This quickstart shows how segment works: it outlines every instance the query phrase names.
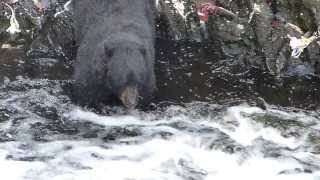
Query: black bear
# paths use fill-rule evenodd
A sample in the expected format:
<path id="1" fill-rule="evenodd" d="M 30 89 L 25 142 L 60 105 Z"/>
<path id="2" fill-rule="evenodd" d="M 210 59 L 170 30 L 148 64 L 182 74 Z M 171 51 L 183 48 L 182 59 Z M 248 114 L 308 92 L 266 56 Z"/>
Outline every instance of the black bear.
<path id="1" fill-rule="evenodd" d="M 76 40 L 78 47 L 74 73 L 74 93 L 77 103 L 84 105 L 94 105 L 100 103 L 107 103 L 115 96 L 126 108 L 134 108 L 140 102 L 148 102 L 156 88 L 154 69 L 154 10 L 154 2 L 151 0 L 73 0 L 72 5 L 74 19 Z"/>

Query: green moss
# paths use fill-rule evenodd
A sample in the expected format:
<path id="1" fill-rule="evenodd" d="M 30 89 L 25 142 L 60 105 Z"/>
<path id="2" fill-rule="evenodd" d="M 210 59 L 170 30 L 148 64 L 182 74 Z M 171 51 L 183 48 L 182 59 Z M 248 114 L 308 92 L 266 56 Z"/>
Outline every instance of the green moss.
<path id="1" fill-rule="evenodd" d="M 286 3 L 281 4 L 289 11 L 289 14 L 288 14 L 292 19 L 294 24 L 298 25 L 304 32 L 306 32 L 312 29 L 313 29 L 314 23 L 314 19 L 312 14 L 310 11 L 310 9 L 305 6 L 301 0 L 287 0 Z"/>
<path id="2" fill-rule="evenodd" d="M 319 144 L 320 146 L 320 134 L 316 134 L 310 133 L 309 138 L 308 138 L 311 142 L 315 144 Z"/>
<path id="3" fill-rule="evenodd" d="M 1 19 L 0 20 L 0 33 L 3 32 L 7 31 L 5 30 L 8 29 L 10 25 L 10 21 L 9 20 Z"/>
<path id="4" fill-rule="evenodd" d="M 286 130 L 292 127 L 305 128 L 305 125 L 301 122 L 295 119 L 284 119 L 280 117 L 268 113 L 263 115 L 259 114 L 255 114 L 250 116 L 253 120 L 264 125 L 266 127 L 271 127 L 282 130 Z"/>

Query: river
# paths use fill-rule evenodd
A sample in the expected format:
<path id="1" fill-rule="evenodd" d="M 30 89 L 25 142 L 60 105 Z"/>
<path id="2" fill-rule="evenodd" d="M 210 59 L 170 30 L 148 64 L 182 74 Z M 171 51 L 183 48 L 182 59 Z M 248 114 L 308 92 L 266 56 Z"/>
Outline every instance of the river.
<path id="1" fill-rule="evenodd" d="M 285 77 L 280 80 L 255 68 L 243 69 L 232 59 L 224 59 L 216 55 L 212 48 L 200 43 L 174 42 L 157 39 L 157 68 L 158 91 L 155 102 L 147 109 L 128 111 L 120 107 L 103 107 L 100 111 L 76 106 L 70 99 L 70 93 L 72 66 L 64 59 L 52 57 L 27 58 L 22 50 L 13 48 L 1 49 L 0 58 L 0 160 L 1 178 L 8 180 L 18 180 L 22 179 L 35 180 L 80 180 L 84 179 L 139 180 L 227 180 L 231 179 L 292 180 L 320 180 L 320 85 L 319 77 Z"/>

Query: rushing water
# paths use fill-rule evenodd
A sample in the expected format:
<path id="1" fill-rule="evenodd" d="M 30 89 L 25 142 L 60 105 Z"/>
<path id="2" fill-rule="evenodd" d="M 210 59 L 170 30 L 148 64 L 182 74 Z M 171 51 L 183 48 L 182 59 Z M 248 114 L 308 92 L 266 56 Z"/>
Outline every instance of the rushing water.
<path id="1" fill-rule="evenodd" d="M 19 49 L 3 50 L 0 56 L 1 65 L 0 78 L 3 82 L 0 88 L 0 160 L 1 178 L 8 180 L 18 180 L 22 179 L 35 180 L 51 179 L 66 180 L 77 179 L 146 180 L 213 180 L 243 179 L 320 180 L 320 112 L 319 81 L 318 77 L 296 78 L 285 78 L 280 81 L 255 69 L 244 71 L 240 69 L 238 65 L 227 59 L 220 60 L 211 49 L 201 45 L 188 43 L 180 44 L 159 40 L 157 60 L 157 74 L 159 91 L 155 104 L 147 111 L 136 110 L 128 112 L 120 107 L 105 107 L 99 112 L 74 105 L 70 99 L 70 68 L 65 61 L 53 58 L 27 59 Z M 259 97 L 264 98 L 270 105 L 261 104 Z"/>

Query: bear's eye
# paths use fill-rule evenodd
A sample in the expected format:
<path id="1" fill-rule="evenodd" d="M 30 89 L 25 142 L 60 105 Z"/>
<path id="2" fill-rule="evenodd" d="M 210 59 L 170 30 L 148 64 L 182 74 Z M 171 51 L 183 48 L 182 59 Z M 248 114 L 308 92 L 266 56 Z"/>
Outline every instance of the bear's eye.
<path id="1" fill-rule="evenodd" d="M 145 58 L 146 54 L 146 49 L 141 48 L 140 51 L 141 53 Z"/>
<path id="2" fill-rule="evenodd" d="M 113 55 L 114 50 L 113 49 L 105 48 L 105 54 L 107 58 L 111 58 Z"/>

